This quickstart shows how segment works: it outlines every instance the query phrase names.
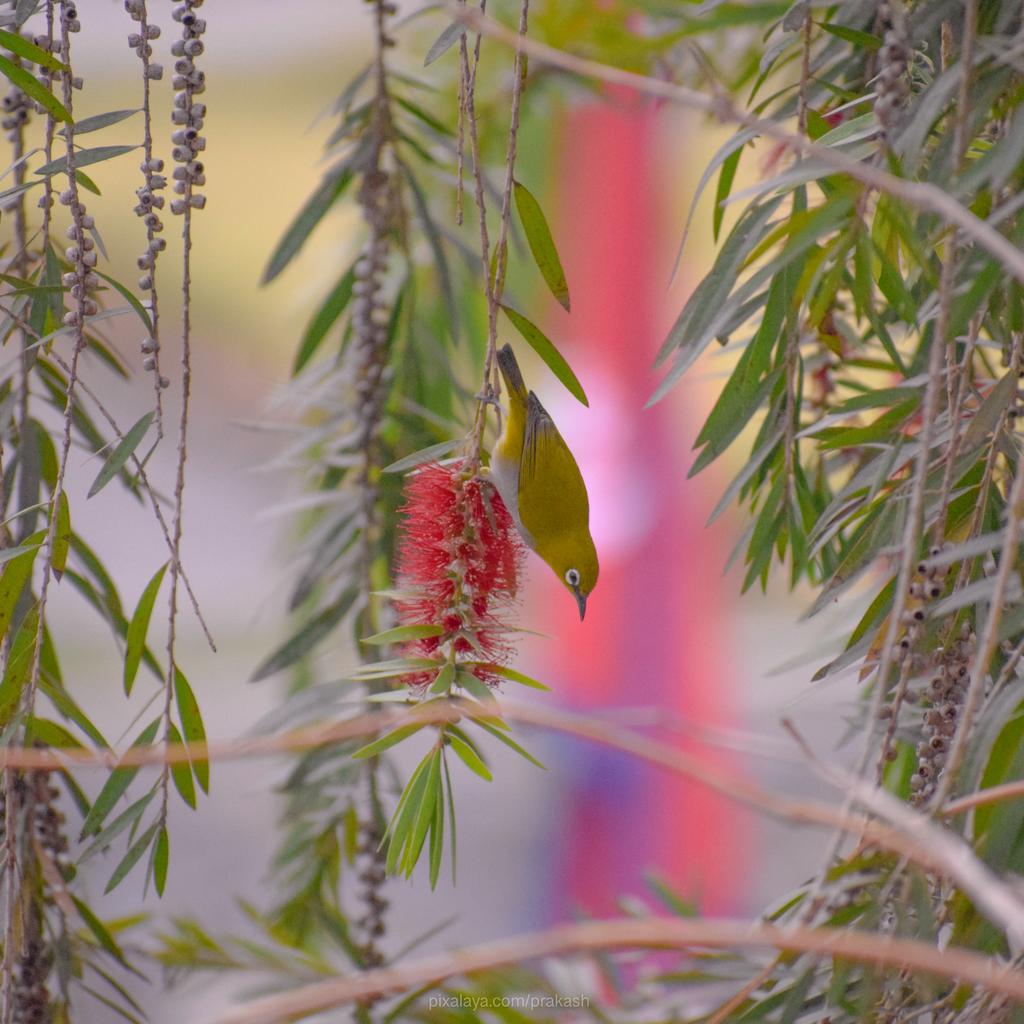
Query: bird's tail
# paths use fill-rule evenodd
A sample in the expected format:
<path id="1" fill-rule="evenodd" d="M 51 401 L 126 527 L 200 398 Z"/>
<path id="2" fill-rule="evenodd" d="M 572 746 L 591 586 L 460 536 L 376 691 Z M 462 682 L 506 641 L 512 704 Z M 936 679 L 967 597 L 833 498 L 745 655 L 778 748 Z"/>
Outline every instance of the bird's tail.
<path id="1" fill-rule="evenodd" d="M 510 395 L 525 402 L 527 393 L 524 381 L 516 358 L 510 344 L 505 344 L 497 353 L 498 364 Z"/>

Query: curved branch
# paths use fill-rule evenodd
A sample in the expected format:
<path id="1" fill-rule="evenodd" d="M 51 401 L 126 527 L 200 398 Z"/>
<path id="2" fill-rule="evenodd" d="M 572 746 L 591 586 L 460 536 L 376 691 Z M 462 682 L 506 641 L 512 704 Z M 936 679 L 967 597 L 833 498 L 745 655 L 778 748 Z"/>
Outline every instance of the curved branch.
<path id="1" fill-rule="evenodd" d="M 548 931 L 501 940 L 452 953 L 435 955 L 405 965 L 331 979 L 252 1001 L 216 1020 L 214 1024 L 274 1024 L 361 1000 L 435 984 L 457 976 L 551 956 L 622 948 L 768 948 L 836 957 L 875 966 L 918 971 L 947 979 L 979 986 L 1024 1003 L 1024 973 L 973 952 L 949 947 L 944 952 L 925 942 L 841 929 L 788 928 L 730 920 L 700 920 L 628 919 L 559 926 Z"/>
<path id="2" fill-rule="evenodd" d="M 942 816 L 951 817 L 964 813 L 978 807 L 1024 798 L 1024 780 L 1017 780 L 988 788 L 969 794 L 947 803 L 939 812 Z"/>
<path id="3" fill-rule="evenodd" d="M 503 706 L 502 713 L 509 720 L 586 739 L 619 750 L 688 777 L 757 812 L 803 824 L 834 827 L 914 861 L 922 867 L 954 880 L 1001 930 L 1017 939 L 1015 922 L 1024 917 L 1020 896 L 982 863 L 964 841 L 910 808 L 898 814 L 886 805 L 888 825 L 821 801 L 795 799 L 780 795 L 716 767 L 702 759 L 638 732 L 598 718 L 529 704 Z M 59 768 L 100 763 L 109 767 L 122 766 L 163 765 L 201 759 L 236 759 L 312 749 L 349 740 L 377 735 L 410 723 L 437 724 L 480 713 L 480 705 L 465 701 L 453 700 L 404 712 L 381 711 L 365 713 L 346 720 L 294 730 L 281 735 L 191 744 L 166 744 L 131 748 L 119 756 L 115 752 L 72 749 L 0 748 L 0 767 Z M 857 793 L 857 800 L 874 809 L 874 802 L 885 798 L 867 787 Z"/>
<path id="4" fill-rule="evenodd" d="M 504 43 L 551 67 L 634 89 L 645 94 L 669 100 L 710 115 L 720 122 L 752 128 L 801 156 L 815 159 L 835 171 L 844 173 L 870 187 L 889 194 L 921 210 L 935 213 L 986 249 L 1000 261 L 1005 270 L 1024 284 L 1024 253 L 991 225 L 979 218 L 940 187 L 932 183 L 909 181 L 782 128 L 775 122 L 744 113 L 723 96 L 710 97 L 691 89 L 582 58 L 517 35 L 496 21 L 466 6 L 449 7 L 449 14 L 475 31 Z"/>

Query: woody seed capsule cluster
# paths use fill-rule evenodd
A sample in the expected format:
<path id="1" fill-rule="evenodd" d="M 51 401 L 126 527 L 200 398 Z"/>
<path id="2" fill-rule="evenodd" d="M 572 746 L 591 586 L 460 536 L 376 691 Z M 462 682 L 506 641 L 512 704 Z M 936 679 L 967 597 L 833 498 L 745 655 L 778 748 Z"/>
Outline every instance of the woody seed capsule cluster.
<path id="1" fill-rule="evenodd" d="M 11 789 L 0 793 L 0 841 L 4 838 L 8 798 L 15 802 L 15 818 L 23 821 L 32 834 L 28 849 L 38 848 L 65 878 L 69 869 L 68 844 L 64 829 L 64 816 L 57 808 L 60 792 L 50 782 L 50 775 L 45 770 L 27 774 L 13 773 Z M 12 1019 L 15 1024 L 48 1024 L 53 1019 L 50 994 L 46 983 L 53 969 L 53 949 L 45 940 L 42 909 L 37 904 L 27 908 L 24 920 L 24 936 L 17 962 L 14 986 Z M 53 898 L 46 872 L 42 870 L 45 903 L 51 903 Z"/>
<path id="2" fill-rule="evenodd" d="M 90 232 L 95 226 L 94 219 L 87 211 L 73 177 L 69 175 L 69 186 L 59 194 L 59 202 L 70 209 L 72 221 L 66 230 L 66 238 L 70 243 L 65 249 L 65 257 L 74 269 L 63 275 L 62 282 L 76 302 L 73 308 L 64 314 L 63 322 L 66 327 L 83 327 L 83 317 L 96 315 L 99 305 L 88 295 L 101 283 L 94 269 L 97 263 L 96 244 Z M 65 65 L 70 66 L 70 35 L 81 30 L 76 4 L 70 2 L 62 2 L 60 9 L 61 51 Z M 69 82 L 65 81 L 65 98 L 67 102 L 70 95 Z M 70 149 L 72 137 L 70 124 L 65 130 L 68 134 L 68 144 Z M 71 79 L 70 86 L 75 88 L 75 80 Z M 62 73 L 54 72 L 55 77 Z"/>
<path id="3" fill-rule="evenodd" d="M 163 65 L 151 62 L 152 48 L 150 41 L 160 37 L 160 27 L 149 22 L 146 0 L 125 0 L 125 8 L 132 20 L 139 24 L 139 31 L 129 34 L 128 43 L 141 60 L 143 69 L 146 125 L 145 130 L 144 157 L 140 166 L 145 182 L 136 190 L 137 202 L 134 213 L 142 219 L 146 229 L 146 247 L 137 259 L 137 266 L 142 273 L 137 282 L 141 291 L 148 294 L 148 299 L 143 302 L 149 306 L 154 331 L 142 339 L 140 346 L 143 357 L 143 369 L 154 373 L 157 387 L 161 389 L 169 387 L 169 380 L 159 372 L 159 342 L 156 336 L 156 321 L 155 272 L 158 255 L 166 248 L 166 241 L 160 235 L 164 227 L 159 211 L 164 208 L 165 200 L 159 193 L 166 188 L 167 180 L 163 173 L 164 161 L 153 156 L 153 150 L 148 108 L 149 82 L 163 78 Z"/>
<path id="4" fill-rule="evenodd" d="M 378 167 L 365 174 L 359 197 L 365 219 L 370 229 L 370 236 L 363 246 L 354 267 L 352 322 L 355 344 L 357 421 L 361 426 L 360 449 L 366 451 L 371 446 L 380 427 L 380 414 L 383 401 L 386 363 L 384 352 L 387 343 L 390 303 L 384 296 L 384 279 L 387 271 L 388 253 L 388 229 L 391 221 L 390 200 L 390 179 L 386 171 Z"/>
<path id="5" fill-rule="evenodd" d="M 71 297 L 80 302 L 80 306 L 66 312 L 63 319 L 65 326 L 73 327 L 80 324 L 80 312 L 87 316 L 95 315 L 98 311 L 98 304 L 87 294 L 100 285 L 99 277 L 94 271 L 97 261 L 95 243 L 89 232 L 94 226 L 94 218 L 87 213 L 85 206 L 70 187 L 60 193 L 59 202 L 71 209 L 72 221 L 66 231 L 66 237 L 70 243 L 65 250 L 65 256 L 74 269 L 64 274 L 62 280 L 64 286 L 70 290 Z"/>
<path id="6" fill-rule="evenodd" d="M 13 1024 L 50 1024 L 52 1019 L 47 979 L 52 969 L 53 959 L 52 953 L 39 938 L 34 937 L 26 940 L 18 960 L 13 1002 Z"/>
<path id="7" fill-rule="evenodd" d="M 27 96 L 17 87 L 12 86 L 1 102 L 3 114 L 0 124 L 7 134 L 7 139 L 12 145 L 12 154 L 15 160 L 20 158 L 24 149 L 24 130 L 29 118 L 30 102 Z M 6 213 L 16 210 L 22 202 L 21 195 L 16 195 L 0 208 Z"/>
<path id="8" fill-rule="evenodd" d="M 897 128 L 901 114 L 909 96 L 909 87 L 907 76 L 911 52 L 903 19 L 892 19 L 890 14 L 890 25 L 885 34 L 883 44 L 879 52 L 879 71 L 875 83 L 876 98 L 875 103 L 875 114 L 885 134 L 889 134 Z M 887 14 L 887 8 L 883 8 L 882 15 Z"/>
<path id="9" fill-rule="evenodd" d="M 196 67 L 195 61 L 204 51 L 203 37 L 207 23 L 194 12 L 202 6 L 202 0 L 187 0 L 173 9 L 172 18 L 182 25 L 182 37 L 172 44 L 171 50 L 176 59 L 172 83 L 175 91 L 172 119 L 175 129 L 172 135 L 173 148 L 172 155 L 176 164 L 172 176 L 174 180 L 173 190 L 179 198 L 171 200 L 170 207 L 172 214 L 182 215 L 190 208 L 201 209 L 205 206 L 206 196 L 194 190 L 205 185 L 204 166 L 199 157 L 206 147 L 206 139 L 201 133 L 205 121 L 206 105 L 195 98 L 205 92 L 205 73 Z"/>
<path id="10" fill-rule="evenodd" d="M 385 933 L 385 914 L 390 902 L 382 896 L 380 891 L 386 879 L 385 856 L 381 846 L 381 831 L 376 822 L 371 820 L 360 825 L 360 840 L 358 848 L 358 879 L 361 884 L 360 897 L 367 910 L 357 921 L 366 940 L 360 947 L 363 969 L 381 966 L 384 962 L 384 955 L 378 947 L 378 941 Z"/>
<path id="11" fill-rule="evenodd" d="M 10 90 L 4 97 L 2 101 L 3 118 L 0 124 L 7 135 L 8 141 L 15 142 L 17 133 L 29 120 L 30 101 L 27 96 L 16 87 L 12 86 Z"/>
<path id="12" fill-rule="evenodd" d="M 935 791 L 937 781 L 945 765 L 948 749 L 956 730 L 970 677 L 971 665 L 976 647 L 976 636 L 969 623 L 964 623 L 957 639 L 946 648 L 939 648 L 934 655 L 934 673 L 922 695 L 931 703 L 924 714 L 922 734 L 916 748 L 917 766 L 910 779 L 913 804 L 923 806 Z"/>

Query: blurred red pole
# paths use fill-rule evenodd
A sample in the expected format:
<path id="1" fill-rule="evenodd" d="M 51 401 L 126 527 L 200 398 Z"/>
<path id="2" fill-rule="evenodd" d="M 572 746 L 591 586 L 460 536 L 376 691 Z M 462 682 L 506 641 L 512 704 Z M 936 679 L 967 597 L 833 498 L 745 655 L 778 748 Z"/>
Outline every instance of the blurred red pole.
<path id="1" fill-rule="evenodd" d="M 676 206 L 657 170 L 657 110 L 626 93 L 609 94 L 608 101 L 572 111 L 560 126 L 557 202 L 550 203 L 572 296 L 572 317 L 552 314 L 552 335 L 565 345 L 588 390 L 590 409 L 559 407 L 555 416 L 571 437 L 590 487 L 592 525 L 601 561 L 601 577 L 581 625 L 562 587 L 543 585 L 533 606 L 558 643 L 544 645 L 544 657 L 564 699 L 577 707 L 653 706 L 708 725 L 727 722 L 731 697 L 728 664 L 719 636 L 726 611 L 719 588 L 726 556 L 702 529 L 710 502 L 694 498 L 706 487 L 703 479 L 686 482 L 694 422 L 682 429 L 670 399 L 644 410 L 658 380 L 651 363 L 675 309 L 667 309 L 667 283 L 680 225 L 665 212 Z M 562 823 L 561 878 L 556 870 L 553 912 L 579 907 L 594 913 L 611 911 L 617 894 L 638 891 L 642 872 L 651 867 L 710 912 L 727 910 L 741 900 L 741 824 L 732 806 L 697 785 L 629 762 L 622 756 L 574 745 L 570 753 L 573 788 Z"/>

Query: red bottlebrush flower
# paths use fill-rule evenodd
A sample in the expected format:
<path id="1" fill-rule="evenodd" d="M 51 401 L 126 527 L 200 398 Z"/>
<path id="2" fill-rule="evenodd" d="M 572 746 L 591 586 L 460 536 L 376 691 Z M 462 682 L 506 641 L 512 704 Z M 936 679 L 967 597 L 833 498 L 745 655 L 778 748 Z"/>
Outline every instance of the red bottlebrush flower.
<path id="1" fill-rule="evenodd" d="M 456 661 L 477 661 L 505 664 L 514 652 L 504 617 L 515 600 L 525 549 L 514 524 L 496 489 L 479 478 L 469 476 L 466 460 L 447 465 L 427 464 L 410 475 L 405 486 L 404 520 L 398 558 L 399 587 L 414 594 L 396 603 L 401 625 L 435 625 L 443 628 L 444 634 L 406 643 L 405 656 L 434 657 L 454 651 Z M 496 685 L 501 677 L 476 665 L 471 671 L 488 685 Z M 405 678 L 409 686 L 427 686 L 434 677 L 427 672 Z"/>

